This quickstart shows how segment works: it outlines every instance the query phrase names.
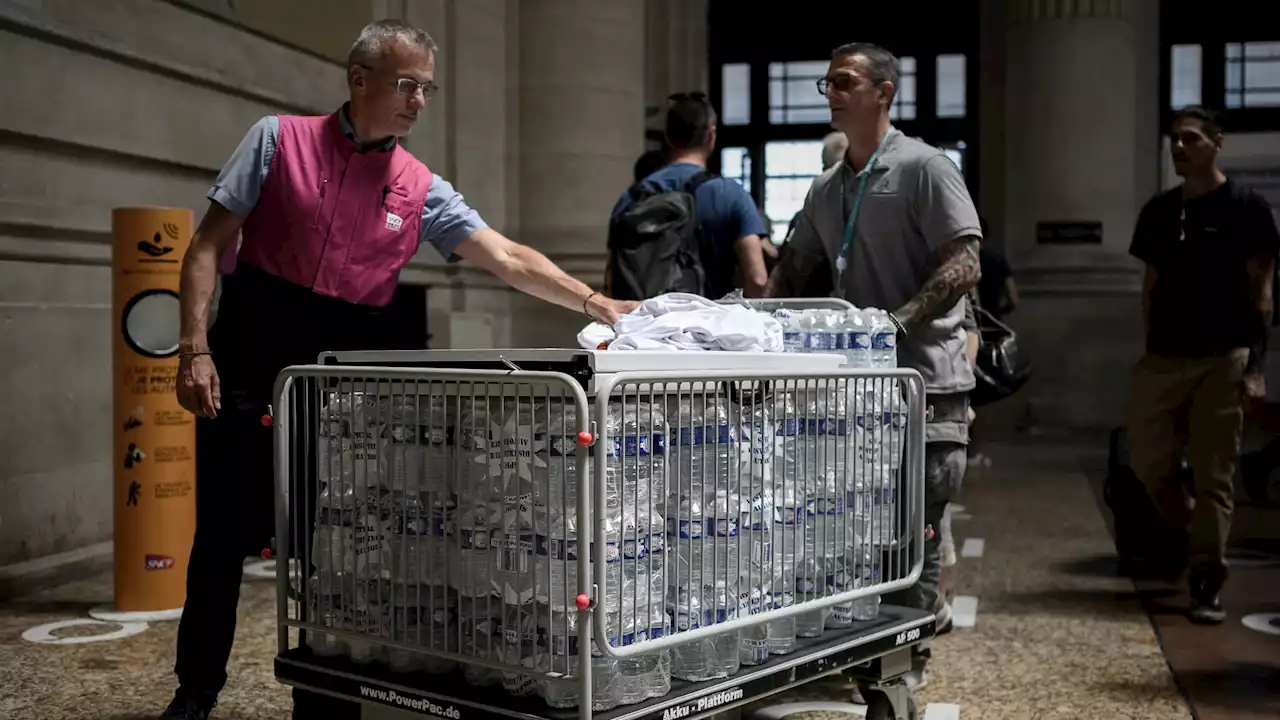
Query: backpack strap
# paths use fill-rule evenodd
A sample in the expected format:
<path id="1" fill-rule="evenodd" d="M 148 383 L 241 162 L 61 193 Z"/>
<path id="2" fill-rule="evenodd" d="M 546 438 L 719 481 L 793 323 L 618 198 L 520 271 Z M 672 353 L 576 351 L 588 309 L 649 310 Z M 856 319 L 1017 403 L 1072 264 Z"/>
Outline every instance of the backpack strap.
<path id="1" fill-rule="evenodd" d="M 692 176 L 685 184 L 685 191 L 692 194 L 704 183 L 717 177 L 716 175 L 712 174 L 705 170 L 701 170 Z"/>

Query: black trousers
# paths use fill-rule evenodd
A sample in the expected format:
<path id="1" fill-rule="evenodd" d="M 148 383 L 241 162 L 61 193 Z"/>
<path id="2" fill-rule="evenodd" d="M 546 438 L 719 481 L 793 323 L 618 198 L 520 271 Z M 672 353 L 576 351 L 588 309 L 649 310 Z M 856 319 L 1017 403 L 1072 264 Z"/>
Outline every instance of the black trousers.
<path id="1" fill-rule="evenodd" d="M 178 633 L 176 673 L 183 688 L 216 695 L 227 681 L 226 669 L 234 639 L 244 559 L 272 546 L 275 530 L 274 432 L 261 421 L 271 405 L 275 378 L 288 365 L 314 364 L 321 350 L 384 349 L 391 334 L 384 312 L 322 297 L 241 263 L 234 277 L 225 279 L 217 322 L 210 333 L 211 350 L 220 376 L 222 407 L 216 418 L 197 420 L 196 530 L 187 577 L 187 598 Z M 359 705 L 295 689 L 295 717 L 359 718 Z M 304 536 L 309 534 L 316 492 L 290 492 L 302 505 L 291 510 L 298 537 L 289 539 L 292 548 L 304 547 Z M 298 456 L 293 467 L 302 469 L 298 483 L 314 479 L 314 458 Z"/>

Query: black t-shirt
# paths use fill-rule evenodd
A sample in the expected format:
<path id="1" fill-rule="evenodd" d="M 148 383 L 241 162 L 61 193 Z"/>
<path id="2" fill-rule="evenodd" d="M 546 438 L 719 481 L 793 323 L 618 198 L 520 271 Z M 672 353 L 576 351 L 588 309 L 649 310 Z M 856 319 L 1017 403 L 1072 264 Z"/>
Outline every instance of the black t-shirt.
<path id="1" fill-rule="evenodd" d="M 978 284 L 979 303 L 988 312 L 998 317 L 1003 315 L 1002 301 L 1006 281 L 1012 276 L 1012 272 L 1005 258 L 1001 254 L 983 247 L 980 251 L 980 261 L 981 277 Z"/>
<path id="2" fill-rule="evenodd" d="M 1268 203 L 1258 195 L 1229 181 L 1206 195 L 1184 201 L 1181 186 L 1156 196 L 1144 206 L 1137 221 L 1130 253 L 1155 268 L 1157 280 L 1151 292 L 1147 348 L 1150 353 L 1175 357 L 1202 357 L 1256 344 L 1264 335 L 1262 321 L 1252 297 L 1247 267 L 1249 259 L 1276 255 L 1280 250 L 1280 237 Z"/>

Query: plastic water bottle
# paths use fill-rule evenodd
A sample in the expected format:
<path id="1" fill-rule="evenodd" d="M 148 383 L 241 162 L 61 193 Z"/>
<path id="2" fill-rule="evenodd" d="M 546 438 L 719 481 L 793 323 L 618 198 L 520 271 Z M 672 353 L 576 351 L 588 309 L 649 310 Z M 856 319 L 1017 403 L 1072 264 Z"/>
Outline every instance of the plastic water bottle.
<path id="1" fill-rule="evenodd" d="M 857 309 L 851 309 L 845 315 L 843 328 L 848 335 L 845 344 L 849 368 L 865 369 L 872 367 L 871 352 L 872 343 L 871 326 L 865 313 Z"/>
<path id="2" fill-rule="evenodd" d="M 619 687 L 619 703 L 625 705 L 638 703 L 650 698 L 662 697 L 670 692 L 671 672 L 671 659 L 669 651 L 662 650 L 642 654 L 617 660 Z M 632 605 L 624 595 L 620 620 L 620 644 L 624 646 L 643 641 L 648 638 L 656 638 L 666 634 L 670 622 L 662 604 Z"/>
<path id="3" fill-rule="evenodd" d="M 491 550 L 490 531 L 484 506 L 459 507 L 455 520 L 446 523 L 446 548 L 448 556 L 450 583 L 461 597 L 472 598 L 496 595 L 497 564 Z"/>
<path id="4" fill-rule="evenodd" d="M 552 611 L 548 617 L 545 611 L 539 612 L 540 635 L 549 639 L 547 651 L 550 658 L 550 671 L 566 674 L 576 674 L 579 659 L 578 614 L 576 609 L 568 612 Z M 619 704 L 620 684 L 617 667 L 617 660 L 601 654 L 593 642 L 591 667 L 592 675 L 592 711 L 599 712 L 610 710 Z M 580 701 L 577 683 L 556 682 L 548 680 L 539 680 L 538 691 L 549 707 L 566 709 L 577 706 Z M 607 624 L 612 634 L 617 634 L 617 614 L 607 616 Z"/>
<path id="5" fill-rule="evenodd" d="M 663 605 L 666 588 L 665 561 L 665 543 L 666 523 L 663 517 L 653 510 L 630 510 L 623 516 L 621 538 L 619 544 L 622 573 L 622 591 L 633 603 Z"/>
<path id="6" fill-rule="evenodd" d="M 706 640 L 694 640 L 675 646 L 671 651 L 671 673 L 673 678 L 695 682 L 705 681 L 715 677 L 712 667 L 713 657 L 713 650 Z M 674 619 L 674 631 L 679 632 L 687 632 L 702 627 L 703 620 L 702 593 L 690 584 L 671 587 L 668 604 Z"/>
<path id="7" fill-rule="evenodd" d="M 850 601 L 832 606 L 826 620 L 826 629 L 840 629 L 849 627 L 853 624 L 854 602 Z M 831 595 L 853 589 L 848 580 L 849 576 L 845 569 L 841 568 L 836 570 L 827 576 L 827 592 Z"/>
<path id="8" fill-rule="evenodd" d="M 576 406 L 570 403 L 553 402 L 545 411 L 539 410 L 537 414 L 540 419 L 546 412 L 546 442 L 540 445 L 539 453 L 543 455 L 547 471 L 545 484 L 540 483 L 535 490 L 535 511 L 539 516 L 535 524 L 538 530 L 547 528 L 551 515 L 563 516 L 574 514 L 577 510 L 577 461 L 578 455 Z"/>
<path id="9" fill-rule="evenodd" d="M 455 619 L 455 607 L 451 597 L 440 588 L 424 595 L 418 588 L 407 586 L 394 586 L 392 592 L 392 615 L 390 627 L 393 641 L 419 646 L 431 651 L 457 652 L 457 637 L 449 631 Z M 425 653 L 398 648 L 389 648 L 387 660 L 391 669 L 401 673 L 422 672 L 430 674 L 445 674 L 457 669 L 457 661 Z"/>
<path id="10" fill-rule="evenodd" d="M 516 532 L 496 530 L 491 533 L 490 540 L 497 567 L 497 576 L 495 580 L 495 589 L 506 604 L 510 606 L 526 605 L 533 602 L 535 591 L 534 555 L 535 537 L 531 531 Z"/>
<path id="11" fill-rule="evenodd" d="M 380 476 L 395 495 L 416 495 L 420 493 L 444 493 L 449 490 L 448 482 L 453 475 L 454 442 L 455 428 L 445 398 L 440 395 L 424 395 L 416 396 L 400 395 L 391 397 L 389 407 L 389 424 L 379 441 Z"/>
<path id="12" fill-rule="evenodd" d="M 872 547 L 864 545 L 861 554 L 854 554 L 853 565 L 857 587 L 862 588 L 873 586 L 881 582 L 879 552 L 873 552 Z M 880 597 L 877 593 L 855 600 L 853 604 L 853 619 L 859 621 L 875 620 L 878 616 Z"/>
<path id="13" fill-rule="evenodd" d="M 461 652 L 467 656 L 485 660 L 496 660 L 502 658 L 501 603 L 484 600 L 466 599 L 461 602 L 460 607 L 462 633 Z M 464 663 L 462 667 L 465 680 L 470 684 L 481 687 L 485 687 L 500 684 L 503 676 L 500 671 L 477 665 Z"/>
<path id="14" fill-rule="evenodd" d="M 642 507 L 651 510 L 666 500 L 667 490 L 666 448 L 667 422 L 661 407 L 646 402 L 611 403 L 607 421 L 606 473 L 610 486 L 618 488 L 621 504 L 624 509 Z"/>
<path id="15" fill-rule="evenodd" d="M 771 538 L 773 561 L 781 570 L 780 588 L 773 595 L 773 608 L 790 607 L 795 601 L 794 591 L 796 582 L 797 556 L 803 546 L 803 511 L 793 494 L 798 491 L 792 485 L 784 487 L 784 496 L 776 499 L 774 524 Z M 784 655 L 794 651 L 796 647 L 796 616 L 769 621 L 767 628 L 768 646 L 771 654 Z"/>
<path id="16" fill-rule="evenodd" d="M 737 432 L 730 424 L 729 404 L 724 398 L 685 394 L 680 396 L 676 413 L 676 422 L 671 429 L 670 459 L 672 468 L 670 472 L 670 501 L 675 503 L 693 498 L 701 500 L 707 492 L 727 488 L 732 466 L 737 464 Z"/>
<path id="17" fill-rule="evenodd" d="M 494 469 L 492 443 L 501 442 L 500 462 L 496 464 L 497 475 L 491 475 L 491 484 L 497 496 L 501 498 L 502 511 L 500 528 L 509 534 L 533 530 L 534 492 L 544 487 L 548 476 L 546 442 L 545 414 L 540 418 L 531 402 L 506 402 L 502 409 L 503 415 L 495 420 L 500 423 L 497 437 L 491 440 L 491 473 Z"/>
<path id="18" fill-rule="evenodd" d="M 580 549 L 577 538 L 576 513 L 562 517 L 554 510 L 546 533 L 535 536 L 534 561 L 535 596 L 538 603 L 548 605 L 555 611 L 568 612 L 576 608 L 575 601 L 580 589 L 578 574 L 578 558 Z M 621 510 L 608 507 L 604 521 L 607 571 L 607 583 L 602 605 L 609 612 L 616 612 L 620 606 L 624 575 L 620 566 L 622 555 L 620 547 L 622 521 Z"/>
<path id="19" fill-rule="evenodd" d="M 723 623 L 736 617 L 739 605 L 738 583 L 736 578 L 730 580 L 717 579 L 714 584 L 703 588 L 703 625 L 708 626 Z M 710 647 L 711 667 L 712 677 L 718 678 L 728 677 L 737 673 L 741 666 L 739 652 L 741 637 L 739 631 L 730 631 L 717 634 L 706 640 Z"/>
<path id="20" fill-rule="evenodd" d="M 799 353 L 804 351 L 804 339 L 793 312 L 786 309 L 776 309 L 773 314 L 774 319 L 778 321 L 782 328 L 784 352 L 793 353 Z"/>
<path id="21" fill-rule="evenodd" d="M 503 611 L 503 657 L 507 665 L 518 665 L 531 673 L 534 669 L 540 652 L 536 644 L 537 631 L 536 614 L 533 606 L 519 606 L 505 605 Z M 537 692 L 537 684 L 532 674 L 509 672 L 502 672 L 502 683 L 505 691 L 514 696 L 527 696 Z"/>
<path id="22" fill-rule="evenodd" d="M 897 368 L 897 329 L 885 311 L 873 308 L 866 311 L 871 317 L 872 346 L 871 359 L 873 368 Z"/>

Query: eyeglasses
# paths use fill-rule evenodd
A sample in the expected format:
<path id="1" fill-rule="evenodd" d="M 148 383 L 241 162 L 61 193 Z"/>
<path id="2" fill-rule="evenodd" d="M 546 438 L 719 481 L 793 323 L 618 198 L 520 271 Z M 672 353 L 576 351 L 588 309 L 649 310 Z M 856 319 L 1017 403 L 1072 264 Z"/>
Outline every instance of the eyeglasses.
<path id="1" fill-rule="evenodd" d="M 393 85 L 399 93 L 411 97 L 421 89 L 424 99 L 433 97 L 439 91 L 439 86 L 432 82 L 420 83 L 411 78 L 403 77 L 395 80 Z M 360 66 L 372 72 L 377 72 L 378 69 L 365 65 Z"/>
<path id="2" fill-rule="evenodd" d="M 838 92 L 847 92 L 853 89 L 858 83 L 860 79 L 857 76 L 845 73 L 840 73 L 833 76 L 820 78 L 816 79 L 816 85 L 820 95 L 826 96 L 829 89 L 834 89 Z"/>

